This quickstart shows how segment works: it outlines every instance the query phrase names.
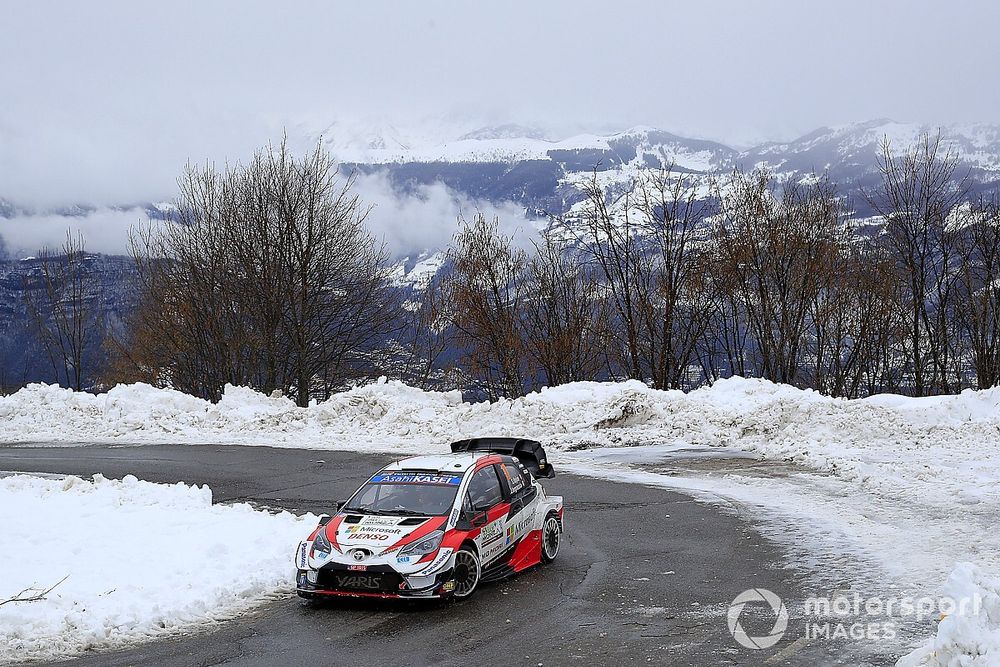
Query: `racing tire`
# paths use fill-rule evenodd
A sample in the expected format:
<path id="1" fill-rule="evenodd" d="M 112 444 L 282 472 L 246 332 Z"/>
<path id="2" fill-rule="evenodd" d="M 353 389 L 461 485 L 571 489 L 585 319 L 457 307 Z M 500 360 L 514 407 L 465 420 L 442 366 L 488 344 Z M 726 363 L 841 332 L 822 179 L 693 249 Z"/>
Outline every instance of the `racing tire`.
<path id="1" fill-rule="evenodd" d="M 561 543 L 562 527 L 557 514 L 551 511 L 545 518 L 543 522 L 541 540 L 541 559 L 543 563 L 551 563 L 557 557 Z"/>
<path id="2" fill-rule="evenodd" d="M 471 596 L 478 586 L 482 572 L 480 559 L 473 549 L 467 546 L 462 546 L 455 554 L 454 578 L 455 586 L 452 596 L 455 600 L 465 599 Z"/>

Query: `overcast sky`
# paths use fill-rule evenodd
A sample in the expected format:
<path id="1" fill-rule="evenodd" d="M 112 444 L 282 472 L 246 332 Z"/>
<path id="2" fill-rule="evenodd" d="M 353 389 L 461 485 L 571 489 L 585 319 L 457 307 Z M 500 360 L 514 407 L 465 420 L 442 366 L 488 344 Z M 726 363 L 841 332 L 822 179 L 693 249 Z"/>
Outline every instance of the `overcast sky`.
<path id="1" fill-rule="evenodd" d="M 317 127 L 341 117 L 405 124 L 424 118 L 468 118 L 542 125 L 557 134 L 645 125 L 741 144 L 761 139 L 791 138 L 819 126 L 883 117 L 937 123 L 976 121 L 1000 122 L 1000 86 L 994 69 L 999 61 L 1000 4 L 991 2 L 833 1 L 743 2 L 669 1 L 385 2 L 73 2 L 37 1 L 4 5 L 0 50 L 0 196 L 35 205 L 75 202 L 120 203 L 173 196 L 174 180 L 185 160 L 236 159 L 281 133 L 281 128 L 306 123 Z"/>

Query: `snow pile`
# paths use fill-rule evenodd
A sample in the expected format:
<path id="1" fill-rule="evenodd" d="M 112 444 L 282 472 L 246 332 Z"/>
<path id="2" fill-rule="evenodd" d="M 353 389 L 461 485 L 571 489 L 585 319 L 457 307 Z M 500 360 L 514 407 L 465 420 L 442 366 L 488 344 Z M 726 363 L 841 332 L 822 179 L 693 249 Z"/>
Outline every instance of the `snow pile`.
<path id="1" fill-rule="evenodd" d="M 941 620 L 936 636 L 920 648 L 898 661 L 898 667 L 990 667 L 1000 664 L 1000 585 L 1000 579 L 987 576 L 980 568 L 968 563 L 962 563 L 956 568 L 947 581 L 943 592 L 954 601 L 972 601 L 964 613 L 952 613 Z"/>
<path id="2" fill-rule="evenodd" d="M 606 383 L 582 382 L 543 389 L 522 398 L 494 403 L 463 403 L 459 392 L 427 392 L 396 382 L 381 382 L 349 390 L 311 408 L 299 408 L 288 398 L 272 398 L 245 388 L 228 386 L 218 405 L 180 393 L 139 384 L 118 386 L 97 396 L 46 385 L 34 384 L 0 400 L 0 442 L 142 442 L 227 443 L 398 452 L 445 452 L 448 441 L 487 434 L 542 437 L 555 451 L 651 443 L 734 447 L 771 459 L 790 461 L 833 474 L 880 495 L 916 494 L 925 502 L 969 504 L 1000 503 L 1000 389 L 921 399 L 893 396 L 847 401 L 764 381 L 733 378 L 690 393 L 651 390 L 639 382 Z"/>
<path id="3" fill-rule="evenodd" d="M 447 443 L 461 437 L 503 435 L 540 437 L 556 452 L 642 444 L 736 448 L 769 459 L 787 461 L 831 474 L 878 496 L 896 499 L 910 494 L 925 504 L 1000 507 L 1000 389 L 923 399 L 883 396 L 862 400 L 843 400 L 764 381 L 733 378 L 690 393 L 653 390 L 636 381 L 613 383 L 579 382 L 541 390 L 518 399 L 487 403 L 463 403 L 459 392 L 429 392 L 385 380 L 335 395 L 328 401 L 302 409 L 288 399 L 269 397 L 249 389 L 229 386 L 219 404 L 142 384 L 117 386 L 105 394 L 92 395 L 37 383 L 0 400 L 0 442 L 133 442 L 226 443 L 416 453 L 447 451 Z"/>
<path id="4" fill-rule="evenodd" d="M 460 392 L 427 392 L 396 382 L 382 381 L 335 395 L 329 400 L 309 408 L 300 408 L 287 398 L 272 398 L 245 388 L 227 386 L 222 400 L 216 405 L 173 390 L 158 389 L 142 384 L 116 386 L 105 394 L 93 395 L 36 383 L 0 400 L 0 442 L 77 442 L 86 441 L 255 443 L 285 446 L 324 447 L 385 451 L 439 451 L 458 434 L 469 435 L 504 433 L 593 434 L 595 425 L 610 427 L 639 424 L 655 416 L 650 390 L 640 383 L 576 383 L 542 391 L 517 400 L 494 403 L 463 403 Z M 614 437 L 603 437 L 598 442 L 612 444 Z"/>
<path id="5" fill-rule="evenodd" d="M 294 587 L 291 556 L 297 543 L 314 525 L 315 517 L 259 512 L 246 505 L 213 505 L 209 487 L 146 483 L 129 476 L 119 481 L 96 476 L 92 482 L 75 477 L 56 479 L 19 475 L 0 478 L 0 525 L 4 529 L 0 547 L 0 600 L 8 599 L 27 589 L 43 591 L 66 577 L 42 600 L 0 605 L 0 663 L 39 657 L 52 658 L 99 646 L 112 646 L 232 614 L 267 595 Z"/>

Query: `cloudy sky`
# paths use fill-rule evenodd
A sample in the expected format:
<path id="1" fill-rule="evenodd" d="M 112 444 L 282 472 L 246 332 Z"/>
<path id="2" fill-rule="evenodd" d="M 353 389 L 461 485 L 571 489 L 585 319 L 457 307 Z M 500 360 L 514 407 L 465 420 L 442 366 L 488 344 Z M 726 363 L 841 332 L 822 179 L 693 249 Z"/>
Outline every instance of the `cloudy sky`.
<path id="1" fill-rule="evenodd" d="M 57 2 L 38 1 L 5 5 L 0 53 L 0 196 L 33 206 L 135 202 L 172 197 L 174 180 L 185 161 L 237 159 L 281 133 L 282 127 L 322 127 L 338 118 L 403 125 L 421 122 L 517 122 L 543 126 L 555 135 L 644 124 L 742 145 L 761 139 L 791 138 L 819 126 L 881 117 L 934 123 L 1000 121 L 1000 90 L 993 70 L 1000 54 L 1000 5 L 991 2 L 837 1 L 673 1 L 379 2 Z"/>

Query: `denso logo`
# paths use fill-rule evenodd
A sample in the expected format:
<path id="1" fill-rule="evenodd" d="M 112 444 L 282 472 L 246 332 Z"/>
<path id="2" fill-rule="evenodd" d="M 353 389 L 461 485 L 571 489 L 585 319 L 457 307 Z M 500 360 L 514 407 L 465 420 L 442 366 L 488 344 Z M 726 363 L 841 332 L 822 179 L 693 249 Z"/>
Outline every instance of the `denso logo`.
<path id="1" fill-rule="evenodd" d="M 363 530 L 355 533 L 351 533 L 348 537 L 353 540 L 364 541 L 376 541 L 378 542 L 390 540 L 390 535 L 368 532 Z"/>

